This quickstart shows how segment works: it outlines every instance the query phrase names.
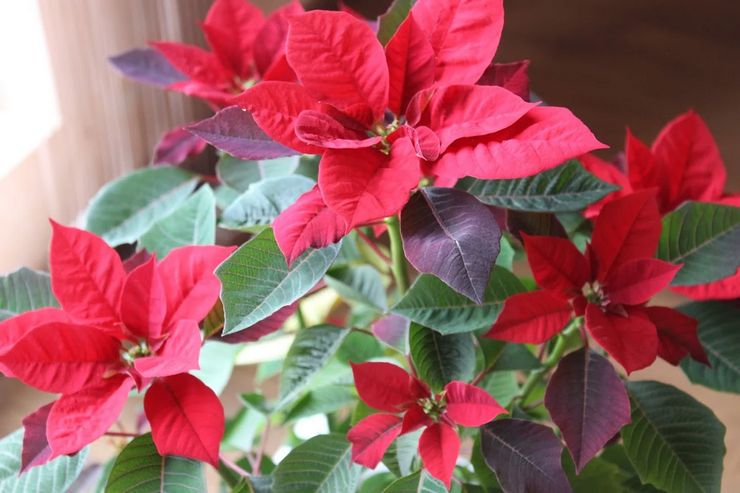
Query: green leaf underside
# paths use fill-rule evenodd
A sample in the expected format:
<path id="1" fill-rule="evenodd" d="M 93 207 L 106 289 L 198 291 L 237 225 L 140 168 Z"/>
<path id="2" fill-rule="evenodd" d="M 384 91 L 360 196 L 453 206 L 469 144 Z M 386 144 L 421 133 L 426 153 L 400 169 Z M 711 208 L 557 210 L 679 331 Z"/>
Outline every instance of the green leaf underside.
<path id="1" fill-rule="evenodd" d="M 114 464 L 106 486 L 105 493 L 131 493 L 154 492 L 181 493 L 201 493 L 206 491 L 206 487 L 203 464 L 197 461 L 177 456 L 167 456 L 163 457 L 158 454 L 150 433 L 133 439 L 119 455 Z"/>
<path id="2" fill-rule="evenodd" d="M 243 245 L 215 270 L 222 284 L 221 298 L 224 306 L 225 320 L 224 334 L 234 333 L 249 327 L 271 315 L 281 308 L 291 304 L 312 289 L 323 276 L 337 255 L 341 244 L 332 245 L 322 249 L 311 249 L 296 259 L 289 268 L 275 241 L 272 230 L 267 229 Z"/>
<path id="3" fill-rule="evenodd" d="M 341 296 L 346 299 L 355 301 L 380 310 L 385 312 L 386 306 L 386 295 L 381 274 L 375 269 L 368 265 L 359 265 L 361 266 L 344 267 L 333 269 L 328 273 L 325 279 L 327 284 Z"/>
<path id="4" fill-rule="evenodd" d="M 24 267 L 5 276 L 0 277 L 0 321 L 24 312 L 44 307 L 59 307 L 51 288 L 50 277 L 47 273 L 30 269 Z"/>
<path id="5" fill-rule="evenodd" d="M 467 191 L 486 204 L 517 210 L 549 212 L 561 212 L 581 210 L 590 204 L 597 201 L 619 188 L 597 178 L 584 170 L 578 161 L 572 160 L 564 164 L 530 177 L 506 180 L 481 180 L 470 178 L 462 179 L 456 187 Z"/>
<path id="6" fill-rule="evenodd" d="M 100 236 L 113 246 L 134 242 L 158 220 L 173 212 L 190 194 L 197 184 L 197 177 L 193 173 L 179 168 L 161 166 L 154 168 L 147 168 L 135 171 L 104 186 L 92 200 L 87 212 L 85 229 Z"/>
<path id="7" fill-rule="evenodd" d="M 413 0 L 395 0 L 386 13 L 379 18 L 379 22 L 377 36 L 382 45 L 386 45 L 401 24 L 406 18 L 413 4 Z"/>
<path id="8" fill-rule="evenodd" d="M 702 284 L 720 279 L 734 274 L 740 265 L 740 207 L 696 202 L 687 202 L 663 218 L 663 227 L 658 252 L 658 258 L 683 266 L 671 283 L 677 286 Z"/>
<path id="9" fill-rule="evenodd" d="M 383 490 L 383 493 L 445 493 L 448 491 L 443 483 L 429 475 L 424 469 L 408 476 L 396 480 Z"/>
<path id="10" fill-rule="evenodd" d="M 722 462 L 725 451 L 724 439 L 725 428 L 710 409 L 676 388 L 666 384 L 650 381 L 628 383 L 632 409 L 632 423 L 624 427 L 621 432 L 627 456 L 644 483 L 649 483 L 670 493 L 719 493 L 722 473 Z"/>
<path id="11" fill-rule="evenodd" d="M 445 335 L 412 323 L 409 336 L 410 352 L 420 378 L 431 386 L 434 390 L 439 390 L 452 380 L 467 381 L 473 378 L 475 369 L 475 350 L 472 336 L 468 334 L 453 334 Z"/>
<path id="12" fill-rule="evenodd" d="M 293 449 L 278 465 L 273 473 L 273 493 L 346 493 L 354 491 L 361 471 L 361 466 L 351 463 L 351 446 L 342 434 L 329 434 L 314 437 Z"/>
<path id="13" fill-rule="evenodd" d="M 253 184 L 269 178 L 276 178 L 290 175 L 295 171 L 298 165 L 299 161 L 297 157 L 290 157 L 258 161 L 241 160 L 225 153 L 218 161 L 216 171 L 218 177 L 223 184 L 240 193 L 244 192 Z"/>

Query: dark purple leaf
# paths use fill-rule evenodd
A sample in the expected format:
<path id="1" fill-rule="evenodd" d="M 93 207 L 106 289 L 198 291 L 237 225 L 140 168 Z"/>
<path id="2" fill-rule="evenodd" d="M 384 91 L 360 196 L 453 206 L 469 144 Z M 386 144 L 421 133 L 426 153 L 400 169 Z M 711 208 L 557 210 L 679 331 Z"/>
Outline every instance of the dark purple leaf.
<path id="1" fill-rule="evenodd" d="M 431 187 L 422 189 L 413 195 L 401 213 L 401 228 L 405 253 L 412 265 L 421 272 L 434 274 L 452 288 L 479 304 L 483 302 L 483 297 L 493 265 L 499 252 L 501 232 L 492 212 L 474 197 L 461 190 Z"/>
<path id="2" fill-rule="evenodd" d="M 529 59 L 510 63 L 492 63 L 486 70 L 478 81 L 477 85 L 493 85 L 502 87 L 510 91 L 519 96 L 526 101 L 530 101 L 530 86 L 527 71 L 530 64 Z"/>
<path id="3" fill-rule="evenodd" d="M 231 106 L 220 111 L 211 117 L 186 127 L 189 131 L 221 150 L 241 159 L 253 160 L 268 159 L 297 155 L 297 152 L 274 141 L 259 128 L 250 113 L 236 106 Z"/>
<path id="4" fill-rule="evenodd" d="M 584 348 L 568 355 L 561 360 L 548 385 L 545 397 L 545 405 L 555 423 L 559 427 L 579 473 L 588 462 L 589 462 L 622 427 L 630 422 L 630 404 L 628 395 L 623 383 L 608 360 L 593 351 Z"/>
<path id="5" fill-rule="evenodd" d="M 572 491 L 561 465 L 562 444 L 549 427 L 529 421 L 516 419 L 503 419 L 486 424 L 481 429 L 481 448 L 485 461 L 494 471 L 504 491 L 508 493 L 528 493 L 532 492 L 567 493 Z"/>
<path id="6" fill-rule="evenodd" d="M 408 353 L 408 336 L 410 325 L 410 320 L 402 316 L 394 314 L 390 314 L 378 320 L 371 325 L 371 330 L 380 341 L 389 346 L 405 354 Z"/>
<path id="7" fill-rule="evenodd" d="M 551 236 L 563 238 L 568 238 L 567 234 L 564 228 L 553 213 L 511 210 L 507 210 L 506 219 L 506 226 L 509 232 L 521 241 L 521 233 L 537 236 Z"/>
<path id="8" fill-rule="evenodd" d="M 23 418 L 22 423 L 24 431 L 21 460 L 20 474 L 31 468 L 45 463 L 49 460 L 52 452 L 46 436 L 47 420 L 53 404 L 53 402 L 43 406 L 36 411 Z"/>
<path id="9" fill-rule="evenodd" d="M 236 344 L 246 342 L 251 342 L 256 341 L 263 337 L 280 329 L 287 319 L 295 313 L 297 309 L 298 303 L 294 303 L 280 309 L 276 312 L 265 319 L 257 323 L 238 332 L 227 335 L 221 335 L 216 340 L 227 343 Z"/>
<path id="10" fill-rule="evenodd" d="M 110 63 L 125 76 L 138 82 L 162 87 L 166 87 L 174 83 L 187 80 L 187 77 L 170 64 L 160 53 L 150 48 L 145 48 L 141 49 L 135 49 L 109 58 Z"/>
<path id="11" fill-rule="evenodd" d="M 182 127 L 173 129 L 165 133 L 155 148 L 153 164 L 167 164 L 176 165 L 181 163 L 190 157 L 200 154 L 205 148 L 208 143 L 201 138 Z"/>

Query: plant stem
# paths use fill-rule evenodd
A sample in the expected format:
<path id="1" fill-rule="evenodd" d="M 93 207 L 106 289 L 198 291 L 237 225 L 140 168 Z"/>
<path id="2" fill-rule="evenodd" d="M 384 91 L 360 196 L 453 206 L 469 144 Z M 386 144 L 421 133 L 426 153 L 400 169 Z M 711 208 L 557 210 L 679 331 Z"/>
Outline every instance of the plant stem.
<path id="1" fill-rule="evenodd" d="M 122 432 L 112 432 L 111 431 L 104 433 L 105 436 L 116 437 L 121 437 L 136 438 L 140 436 L 140 435 L 136 433 Z"/>
<path id="2" fill-rule="evenodd" d="M 304 329 L 307 327 L 307 323 L 305 317 L 301 308 L 300 302 L 297 306 L 296 312 L 297 322 L 298 320 L 299 329 Z"/>
<path id="3" fill-rule="evenodd" d="M 265 424 L 260 441 L 259 447 L 256 458 L 254 467 L 255 475 L 260 475 L 260 469 L 263 456 L 266 449 L 267 443 L 271 429 L 271 425 L 270 418 L 268 417 Z"/>
<path id="4" fill-rule="evenodd" d="M 223 454 L 219 454 L 219 458 L 222 463 L 233 471 L 239 475 L 243 477 L 249 477 L 250 473 L 245 470 L 229 459 Z"/>
<path id="5" fill-rule="evenodd" d="M 388 230 L 390 242 L 392 265 L 392 270 L 399 293 L 404 294 L 408 288 L 408 274 L 405 256 L 403 251 L 400 226 L 397 216 L 392 216 L 385 219 Z"/>

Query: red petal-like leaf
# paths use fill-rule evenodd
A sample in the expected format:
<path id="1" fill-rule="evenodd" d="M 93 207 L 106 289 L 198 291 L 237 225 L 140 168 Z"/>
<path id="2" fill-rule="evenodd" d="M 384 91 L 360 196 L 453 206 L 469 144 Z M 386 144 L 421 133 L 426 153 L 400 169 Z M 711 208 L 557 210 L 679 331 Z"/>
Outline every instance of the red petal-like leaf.
<path id="1" fill-rule="evenodd" d="M 632 193 L 633 189 L 629 179 L 614 163 L 603 160 L 592 154 L 586 154 L 578 158 L 581 163 L 586 170 L 601 180 L 620 186 L 620 190 L 611 193 L 599 201 L 588 206 L 585 213 L 585 217 L 592 218 L 598 215 L 602 207 L 607 203 L 615 199 Z"/>
<path id="2" fill-rule="evenodd" d="M 153 42 L 149 44 L 161 54 L 178 70 L 195 81 L 211 86 L 218 86 L 230 81 L 232 78 L 230 72 L 226 69 L 215 55 L 204 50 L 200 47 L 178 43 L 170 42 Z"/>
<path id="3" fill-rule="evenodd" d="M 52 451 L 47 438 L 47 422 L 49 414 L 54 403 L 53 402 L 43 406 L 34 412 L 23 418 L 22 423 L 24 431 L 21 460 L 21 467 L 19 472 L 22 473 L 35 466 L 41 465 L 51 460 Z"/>
<path id="4" fill-rule="evenodd" d="M 587 127 L 567 109 L 555 107 L 535 107 L 509 128 L 486 136 L 461 139 L 450 146 L 433 167 L 434 173 L 440 176 L 459 178 L 466 176 L 471 176 L 482 179 L 510 179 L 530 176 L 561 164 L 565 160 L 605 146 L 598 141 Z"/>
<path id="5" fill-rule="evenodd" d="M 355 385 L 360 398 L 369 406 L 380 411 L 393 412 L 399 412 L 415 402 L 418 398 L 428 396 L 420 395 L 414 391 L 413 383 L 413 377 L 402 368 L 394 364 L 382 362 L 365 362 L 367 363 L 352 364 Z"/>
<path id="6" fill-rule="evenodd" d="M 26 334 L 38 326 L 55 322 L 72 322 L 69 316 L 62 310 L 55 308 L 47 307 L 25 312 L 0 322 L 0 354 L 6 351 Z"/>
<path id="7" fill-rule="evenodd" d="M 160 337 L 167 312 L 167 302 L 161 275 L 156 268 L 156 261 L 154 255 L 147 262 L 136 268 L 130 273 L 126 281 L 121 298 L 120 307 L 121 319 L 129 331 L 139 338 L 154 340 Z"/>
<path id="8" fill-rule="evenodd" d="M 160 349 L 152 356 L 137 358 L 134 362 L 134 367 L 139 374 L 146 378 L 163 377 L 187 372 L 191 370 L 199 369 L 199 356 L 201 345 L 201 334 L 197 322 L 189 320 L 181 320 L 176 322 Z"/>
<path id="9" fill-rule="evenodd" d="M 627 172 L 631 188 L 638 190 L 650 188 L 657 188 L 657 195 L 660 209 L 664 212 L 668 212 L 671 192 L 670 180 L 666 180 L 666 174 L 670 173 L 667 163 L 657 160 L 648 146 L 632 134 L 628 127 L 626 134 L 625 143 L 625 157 L 627 165 Z"/>
<path id="10" fill-rule="evenodd" d="M 417 404 L 412 404 L 405 412 L 403 416 L 403 422 L 401 428 L 401 434 L 405 434 L 429 425 L 433 423 L 432 419 L 429 417 L 421 406 Z"/>
<path id="11" fill-rule="evenodd" d="M 451 287 L 477 303 L 482 303 L 491 270 L 499 252 L 501 233 L 493 213 L 473 196 L 457 189 L 429 187 L 421 189 L 411 198 L 401 214 L 401 227 L 404 251 L 409 262 L 420 272 L 431 273 L 438 277 Z"/>
<path id="12" fill-rule="evenodd" d="M 410 139 L 401 137 L 393 143 L 389 156 L 374 148 L 345 150 L 331 149 L 326 151 L 319 166 L 319 186 L 325 203 L 333 210 L 347 221 L 349 229 L 361 224 L 381 219 L 398 213 L 407 202 L 412 189 L 416 187 L 421 177 L 419 162 Z"/>
<path id="13" fill-rule="evenodd" d="M 646 307 L 645 312 L 657 329 L 659 341 L 658 348 L 658 355 L 665 360 L 674 365 L 678 365 L 681 360 L 687 355 L 699 362 L 709 365 L 707 356 L 697 336 L 698 324 L 696 320 L 674 309 L 663 307 Z"/>
<path id="14" fill-rule="evenodd" d="M 529 59 L 520 61 L 507 63 L 492 63 L 486 70 L 478 81 L 476 85 L 493 85 L 502 87 L 517 95 L 526 101 L 530 101 L 530 84 L 527 72 L 530 63 Z"/>
<path id="15" fill-rule="evenodd" d="M 609 354 L 621 364 L 628 373 L 647 367 L 657 358 L 658 340 L 657 329 L 640 307 L 623 307 L 626 315 L 606 313 L 599 307 L 589 303 L 585 312 L 585 325 L 597 343 L 603 347 Z"/>
<path id="16" fill-rule="evenodd" d="M 146 394 L 144 402 L 145 413 L 152 427 L 153 440 L 160 455 L 177 455 L 207 462 L 217 468 L 220 443 L 224 430 L 224 412 L 220 401 L 216 394 L 196 377 L 188 374 L 181 374 L 156 380 Z"/>
<path id="17" fill-rule="evenodd" d="M 261 10 L 246 0 L 216 0 L 212 5 L 202 26 L 203 30 L 210 45 L 223 65 L 228 67 L 242 78 L 248 77 L 251 71 L 252 57 L 252 48 L 256 37 L 264 22 Z"/>
<path id="18" fill-rule="evenodd" d="M 219 149 L 241 159 L 255 160 L 266 159 L 295 155 L 296 151 L 275 141 L 260 128 L 250 114 L 236 106 L 231 106 L 220 111 L 213 116 L 186 127 L 188 131 Z"/>
<path id="19" fill-rule="evenodd" d="M 414 20 L 412 12 L 410 13 L 387 44 L 385 50 L 385 54 L 389 71 L 389 99 L 388 106 L 394 114 L 399 115 L 404 113 L 409 102 L 416 93 L 432 85 L 434 81 L 435 69 L 434 51 L 425 34 Z"/>
<path id="20" fill-rule="evenodd" d="M 298 78 L 306 89 L 324 101 L 333 102 L 340 108 L 361 102 L 370 108 L 375 119 L 382 117 L 388 102 L 389 75 L 382 47 L 367 24 L 345 13 L 337 12 L 315 11 L 291 18 L 287 42 L 287 57 Z"/>
<path id="21" fill-rule="evenodd" d="M 497 416 L 503 413 L 507 413 L 506 409 L 501 406 L 484 389 L 459 381 L 454 381 L 447 384 L 444 389 L 445 407 L 446 416 L 457 424 L 468 427 L 478 427 L 492 420 Z"/>
<path id="22" fill-rule="evenodd" d="M 12 375 L 26 384 L 43 391 L 68 394 L 87 386 L 97 384 L 103 377 L 106 372 L 118 364 L 120 345 L 119 340 L 91 327 L 56 322 L 38 326 L 28 333 L 0 356 L 0 363 L 9 369 Z"/>
<path id="23" fill-rule="evenodd" d="M 65 311 L 75 319 L 88 324 L 97 326 L 113 334 L 120 334 L 119 324 L 118 307 L 126 276 L 118 254 L 101 239 L 91 233 L 74 228 L 65 227 L 51 220 L 53 231 L 50 256 L 51 285 L 57 299 Z"/>
<path id="24" fill-rule="evenodd" d="M 566 239 L 547 236 L 530 236 L 522 233 L 528 261 L 538 285 L 545 289 L 561 293 L 567 297 L 580 293 L 585 283 L 590 280 L 590 269 L 586 259 L 575 246 L 572 242 Z"/>
<path id="25" fill-rule="evenodd" d="M 594 224 L 591 245 L 596 256 L 598 271 L 597 277 L 599 281 L 604 281 L 613 269 L 633 259 L 652 258 L 658 246 L 661 232 L 661 223 L 656 201 L 654 189 L 637 192 L 610 202 L 604 206 Z"/>
<path id="26" fill-rule="evenodd" d="M 300 14 L 305 11 L 299 1 L 294 0 L 278 9 L 270 15 L 257 35 L 259 42 L 254 44 L 253 48 L 255 65 L 260 75 L 264 76 L 277 60 L 284 55 L 286 41 L 289 25 L 288 21 L 289 17 Z"/>
<path id="27" fill-rule="evenodd" d="M 134 381 L 126 375 L 116 375 L 101 381 L 98 385 L 86 388 L 76 393 L 63 395 L 53 405 L 49 414 L 47 424 L 47 436 L 53 453 L 52 458 L 67 454 L 74 454 L 103 435 L 117 420 L 125 404 Z"/>
<path id="28" fill-rule="evenodd" d="M 449 490 L 452 474 L 459 454 L 460 446 L 460 440 L 457 433 L 453 427 L 441 422 L 433 424 L 425 429 L 419 440 L 419 454 L 425 468 L 431 475 L 444 483 Z"/>
<path id="29" fill-rule="evenodd" d="M 160 87 L 165 87 L 177 82 L 185 81 L 187 77 L 173 66 L 162 54 L 155 50 L 150 48 L 134 49 L 109 58 L 110 63 L 125 76 L 135 81 Z"/>
<path id="30" fill-rule="evenodd" d="M 533 292 L 516 294 L 506 299 L 503 309 L 486 337 L 518 343 L 533 343 L 537 344 L 545 342 L 564 328 L 572 316 L 572 309 L 569 302 L 565 299 L 541 290 Z"/>
<path id="31" fill-rule="evenodd" d="M 568 355 L 559 362 L 557 369 L 552 376 L 545 395 L 545 405 L 555 423 L 560 429 L 579 473 L 583 468 L 619 431 L 622 427 L 630 422 L 630 405 L 629 398 L 623 383 L 610 362 L 592 350 L 584 348 Z"/>
<path id="32" fill-rule="evenodd" d="M 515 419 L 505 419 L 489 423 L 481 428 L 481 445 L 484 458 L 489 467 L 494 470 L 504 491 L 521 492 L 572 493 L 571 487 L 561 465 L 561 457 L 563 446 L 549 427 L 530 421 Z"/>
<path id="33" fill-rule="evenodd" d="M 442 2 L 435 0 L 418 0 L 412 9 L 412 13 L 421 28 L 427 35 L 436 55 L 436 73 L 435 80 L 442 84 L 474 84 L 481 76 L 494 57 L 498 46 L 504 21 L 503 0 L 447 0 Z"/>
<path id="34" fill-rule="evenodd" d="M 308 144 L 326 148 L 339 149 L 351 149 L 369 147 L 376 145 L 383 139 L 379 136 L 368 137 L 365 132 L 346 127 L 340 122 L 324 112 L 312 110 L 306 110 L 299 115 L 295 122 L 295 132 L 299 139 Z"/>
<path id="35" fill-rule="evenodd" d="M 611 303 L 634 305 L 645 303 L 656 294 L 667 287 L 681 267 L 661 260 L 647 258 L 628 261 L 615 267 L 605 282 L 604 289 Z"/>
<path id="36" fill-rule="evenodd" d="M 204 319 L 216 302 L 220 292 L 220 283 L 214 272 L 217 266 L 222 262 L 234 251 L 235 247 L 205 246 L 187 246 L 174 249 L 157 265 L 157 269 L 163 282 L 167 299 L 167 316 L 162 326 L 166 329 L 179 320 L 190 320 L 198 322 Z"/>
<path id="37" fill-rule="evenodd" d="M 388 414 L 374 414 L 364 418 L 352 427 L 347 435 L 347 439 L 352 445 L 352 461 L 369 468 L 374 469 L 382 459 L 385 452 L 401 431 L 402 417 Z"/>
<path id="38" fill-rule="evenodd" d="M 339 241 L 348 231 L 346 221 L 332 210 L 325 203 L 317 186 L 305 193 L 292 205 L 285 210 L 274 220 L 273 227 L 276 241 L 286 260 L 289 265 L 305 251 L 309 248 L 321 248 Z"/>
<path id="39" fill-rule="evenodd" d="M 169 164 L 176 165 L 181 163 L 188 158 L 199 154 L 203 152 L 207 145 L 205 141 L 184 128 L 179 127 L 165 133 L 161 139 L 155 147 L 153 164 Z"/>
<path id="40" fill-rule="evenodd" d="M 496 86 L 452 85 L 428 89 L 417 94 L 410 103 L 407 115 L 409 123 L 414 126 L 421 125 L 429 127 L 439 136 L 442 153 L 458 139 L 489 135 L 503 130 L 511 126 L 536 106 L 536 103 L 528 103 L 507 90 Z"/>

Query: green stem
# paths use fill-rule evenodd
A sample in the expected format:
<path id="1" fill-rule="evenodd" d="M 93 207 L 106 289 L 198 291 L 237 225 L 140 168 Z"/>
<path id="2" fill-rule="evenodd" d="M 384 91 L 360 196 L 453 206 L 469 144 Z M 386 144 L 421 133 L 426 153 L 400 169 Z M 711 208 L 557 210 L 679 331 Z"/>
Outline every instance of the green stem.
<path id="1" fill-rule="evenodd" d="M 300 303 L 299 303 L 296 310 L 296 315 L 299 327 L 299 329 L 304 329 L 307 327 L 307 323 L 305 319 L 305 317 L 302 311 Z"/>
<path id="2" fill-rule="evenodd" d="M 408 274 L 405 256 L 403 251 L 400 226 L 397 216 L 392 216 L 385 219 L 390 240 L 390 244 L 392 264 L 392 270 L 399 293 L 404 294 L 408 288 Z"/>

